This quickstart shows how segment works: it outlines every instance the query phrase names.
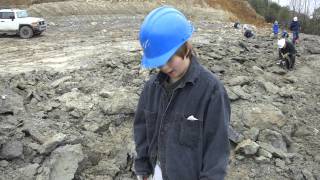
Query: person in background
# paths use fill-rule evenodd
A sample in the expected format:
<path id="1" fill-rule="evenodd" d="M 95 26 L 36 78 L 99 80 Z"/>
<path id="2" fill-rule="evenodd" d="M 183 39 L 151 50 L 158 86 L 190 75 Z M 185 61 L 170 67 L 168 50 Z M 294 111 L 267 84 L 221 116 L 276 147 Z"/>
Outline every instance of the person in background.
<path id="1" fill-rule="evenodd" d="M 298 42 L 299 38 L 299 34 L 300 28 L 301 30 L 300 24 L 297 17 L 294 17 L 293 20 L 290 25 L 290 29 L 292 32 L 292 43 L 295 44 Z"/>
<path id="2" fill-rule="evenodd" d="M 243 26 L 244 34 L 244 35 L 247 39 L 248 38 L 254 37 L 254 34 L 252 29 L 246 24 Z"/>
<path id="3" fill-rule="evenodd" d="M 170 6 L 162 6 L 151 11 L 144 20 L 141 26 L 139 39 L 143 51 L 142 66 L 146 68 L 156 68 L 160 71 L 151 77 L 146 83 L 142 91 L 136 111 L 133 127 L 135 145 L 137 154 L 134 161 L 135 172 L 138 178 L 144 180 L 152 178 L 156 180 L 205 180 L 210 179 L 221 180 L 225 178 L 229 155 L 228 129 L 231 111 L 228 95 L 223 85 L 215 75 L 200 64 L 189 40 L 195 29 L 181 12 Z"/>
<path id="4" fill-rule="evenodd" d="M 288 32 L 284 29 L 282 31 L 281 38 L 287 39 L 288 37 L 289 39 L 289 35 Z"/>
<path id="5" fill-rule="evenodd" d="M 240 29 L 240 22 L 238 21 L 234 23 L 234 28 L 236 29 Z"/>
<path id="6" fill-rule="evenodd" d="M 278 40 L 279 56 L 280 61 L 279 64 L 282 62 L 285 62 L 285 65 L 288 70 L 293 70 L 295 63 L 296 53 L 295 46 L 290 42 L 283 38 L 283 39 Z"/>
<path id="7" fill-rule="evenodd" d="M 275 21 L 273 25 L 273 29 L 272 27 L 273 30 L 274 38 L 278 39 L 279 27 L 278 21 Z"/>

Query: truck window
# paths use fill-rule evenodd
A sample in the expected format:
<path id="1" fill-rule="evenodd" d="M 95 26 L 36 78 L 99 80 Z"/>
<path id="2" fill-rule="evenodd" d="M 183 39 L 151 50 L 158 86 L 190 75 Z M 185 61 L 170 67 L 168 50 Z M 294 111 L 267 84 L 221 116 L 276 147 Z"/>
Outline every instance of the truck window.
<path id="1" fill-rule="evenodd" d="M 16 13 L 18 18 L 23 18 L 28 17 L 28 15 L 27 11 L 19 11 Z"/>
<path id="2" fill-rule="evenodd" d="M 12 19 L 10 18 L 14 17 L 14 13 L 12 12 L 2 12 L 1 20 L 2 19 Z"/>

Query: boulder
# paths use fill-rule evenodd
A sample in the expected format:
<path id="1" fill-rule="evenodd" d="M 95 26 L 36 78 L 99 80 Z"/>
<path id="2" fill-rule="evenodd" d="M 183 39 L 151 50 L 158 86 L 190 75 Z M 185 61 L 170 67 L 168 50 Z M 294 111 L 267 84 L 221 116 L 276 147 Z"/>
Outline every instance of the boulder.
<path id="1" fill-rule="evenodd" d="M 282 112 L 276 107 L 270 104 L 256 104 L 256 105 L 252 107 L 244 108 L 242 111 L 244 124 L 245 124 L 250 127 L 255 127 L 260 129 L 271 128 L 274 126 L 281 127 L 286 123 L 286 119 Z"/>
<path id="2" fill-rule="evenodd" d="M 251 140 L 249 139 L 247 139 L 243 141 L 239 144 L 237 146 L 235 150 L 237 152 L 241 152 L 245 154 L 246 155 L 252 155 L 256 154 L 259 148 L 259 145 Z"/>
<path id="3" fill-rule="evenodd" d="M 2 148 L 0 154 L 2 158 L 10 160 L 16 158 L 21 157 L 23 153 L 23 144 L 19 141 L 10 141 L 6 143 L 5 143 Z"/>
<path id="4" fill-rule="evenodd" d="M 51 153 L 50 157 L 45 160 L 44 164 L 39 173 L 41 173 L 37 176 L 37 180 L 70 180 L 74 179 L 74 176 L 78 168 L 80 163 L 84 160 L 84 155 L 82 151 L 82 146 L 79 144 L 76 145 L 68 145 L 60 147 L 55 150 Z"/>

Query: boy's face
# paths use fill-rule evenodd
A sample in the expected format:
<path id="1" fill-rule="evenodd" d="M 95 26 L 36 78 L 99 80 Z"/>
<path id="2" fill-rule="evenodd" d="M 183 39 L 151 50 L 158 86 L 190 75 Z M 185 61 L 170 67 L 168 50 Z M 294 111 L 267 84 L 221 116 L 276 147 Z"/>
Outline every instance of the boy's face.
<path id="1" fill-rule="evenodd" d="M 174 81 L 176 81 L 182 78 L 187 70 L 190 62 L 190 59 L 185 57 L 186 58 L 182 58 L 179 56 L 175 55 L 170 58 L 170 59 L 164 66 L 160 67 L 160 71 L 166 74 Z"/>

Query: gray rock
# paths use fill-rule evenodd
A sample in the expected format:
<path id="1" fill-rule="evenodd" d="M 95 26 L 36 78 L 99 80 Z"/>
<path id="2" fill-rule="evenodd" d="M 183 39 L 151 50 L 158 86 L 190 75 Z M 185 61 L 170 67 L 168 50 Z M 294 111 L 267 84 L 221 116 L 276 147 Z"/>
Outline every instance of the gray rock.
<path id="1" fill-rule="evenodd" d="M 239 55 L 241 53 L 242 49 L 238 47 L 236 47 L 232 46 L 227 49 L 227 50 L 234 55 Z"/>
<path id="2" fill-rule="evenodd" d="M 220 60 L 224 58 L 223 57 L 215 52 L 211 52 L 207 54 L 208 56 L 214 59 Z"/>
<path id="3" fill-rule="evenodd" d="M 271 82 L 261 81 L 260 82 L 265 90 L 270 93 L 273 94 L 277 94 L 279 91 L 279 87 L 278 87 L 272 83 Z"/>
<path id="4" fill-rule="evenodd" d="M 5 160 L 1 160 L 0 163 L 0 167 L 7 167 L 9 164 L 9 162 Z"/>
<path id="5" fill-rule="evenodd" d="M 296 90 L 291 86 L 284 86 L 286 87 L 282 87 L 279 92 L 278 92 L 281 97 L 289 98 L 294 96 L 292 95 L 294 94 Z"/>
<path id="6" fill-rule="evenodd" d="M 241 64 L 242 64 L 250 59 L 246 58 L 248 57 L 243 57 L 237 56 L 239 57 L 232 57 L 232 60 L 239 62 Z"/>
<path id="7" fill-rule="evenodd" d="M 16 180 L 30 180 L 35 179 L 35 175 L 37 172 L 37 170 L 39 166 L 39 164 L 30 164 L 26 166 L 17 170 L 16 172 L 17 176 L 15 179 Z"/>
<path id="8" fill-rule="evenodd" d="M 112 177 L 116 176 L 116 174 L 120 171 L 120 167 L 116 164 L 115 159 L 111 159 L 113 160 L 103 160 L 99 161 L 98 165 L 91 169 L 91 173 L 101 175 L 110 175 Z"/>
<path id="9" fill-rule="evenodd" d="M 301 124 L 299 127 L 298 125 L 296 131 L 294 131 L 293 135 L 296 137 L 310 136 L 314 135 L 314 131 L 313 131 L 314 129 L 305 125 Z"/>
<path id="10" fill-rule="evenodd" d="M 245 138 L 250 139 L 253 141 L 256 141 L 260 131 L 258 128 L 254 127 L 251 128 L 247 131 L 246 131 L 243 133 Z"/>
<path id="11" fill-rule="evenodd" d="M 279 67 L 276 67 L 271 69 L 272 73 L 280 75 L 284 75 L 288 72 L 284 69 Z"/>
<path id="12" fill-rule="evenodd" d="M 278 157 L 284 159 L 287 157 L 286 153 L 284 152 L 280 149 L 275 148 L 271 145 L 266 143 L 260 142 L 258 142 L 258 143 L 262 149 L 263 149 L 271 153 L 273 155 L 271 156 Z"/>
<path id="13" fill-rule="evenodd" d="M 30 124 L 27 124 L 26 127 L 24 127 L 22 131 L 26 134 L 28 135 L 34 140 L 40 143 L 41 144 L 43 144 L 45 142 L 46 138 L 44 135 L 43 136 L 36 127 L 33 122 L 29 121 Z"/>
<path id="14" fill-rule="evenodd" d="M 314 161 L 320 163 L 320 154 L 317 154 L 316 156 L 315 154 Z"/>
<path id="15" fill-rule="evenodd" d="M 39 153 L 43 154 L 47 154 L 51 152 L 59 145 L 63 143 L 66 138 L 66 135 L 61 133 L 57 133 L 59 134 L 56 134 L 50 138 L 46 141 L 42 145 L 40 148 L 40 149 Z"/>
<path id="16" fill-rule="evenodd" d="M 3 145 L 3 147 L 1 151 L 1 156 L 5 159 L 11 160 L 12 159 L 17 158 L 22 156 L 23 152 L 23 144 L 19 141 L 10 141 Z"/>
<path id="17" fill-rule="evenodd" d="M 48 167 L 40 167 L 37 172 L 38 174 L 36 178 L 36 180 L 51 180 L 50 175 L 50 168 Z"/>
<path id="18" fill-rule="evenodd" d="M 218 74 L 219 73 L 223 74 L 225 72 L 225 68 L 221 66 L 217 65 L 215 65 L 213 66 L 209 69 L 213 72 Z"/>
<path id="19" fill-rule="evenodd" d="M 5 94 L 3 93 L 0 94 L 0 115 L 4 114 L 13 115 L 17 115 L 21 114 L 25 112 L 25 109 L 23 103 L 23 97 L 21 96 L 9 89 L 0 89 L 0 92 L 5 92 Z"/>
<path id="20" fill-rule="evenodd" d="M 67 111 L 72 111 L 75 109 L 80 110 L 78 111 L 86 113 L 93 108 L 94 104 L 93 99 L 89 96 L 77 91 L 76 89 L 72 91 L 64 94 L 61 96 L 57 98 L 60 102 L 64 103 L 65 106 Z"/>
<path id="21" fill-rule="evenodd" d="M 269 152 L 261 148 L 258 150 L 258 155 L 261 156 L 265 157 L 269 159 L 272 158 L 272 154 Z"/>
<path id="22" fill-rule="evenodd" d="M 320 48 L 317 46 L 310 46 L 308 47 L 307 48 L 308 52 L 312 54 L 320 54 Z"/>
<path id="23" fill-rule="evenodd" d="M 294 83 L 298 82 L 298 78 L 296 76 L 290 75 L 288 77 L 287 75 L 284 79 L 285 81 L 290 83 Z"/>
<path id="24" fill-rule="evenodd" d="M 83 155 L 81 144 L 76 144 L 78 145 L 68 145 L 60 147 L 53 151 L 50 156 L 44 163 L 44 165 L 40 173 L 37 177 L 37 180 L 72 180 L 78 168 L 80 163 L 82 162 L 84 158 L 84 153 Z"/>
<path id="25" fill-rule="evenodd" d="M 312 173 L 307 169 L 303 169 L 302 172 L 302 173 L 306 180 L 315 180 L 315 178 L 314 178 Z"/>
<path id="26" fill-rule="evenodd" d="M 72 76 L 66 76 L 64 77 L 63 77 L 54 81 L 50 84 L 51 87 L 56 88 L 57 87 L 62 83 L 70 79 L 72 79 Z"/>
<path id="27" fill-rule="evenodd" d="M 286 123 L 286 121 L 285 117 L 281 111 L 276 107 L 270 104 L 256 104 L 255 106 L 251 107 L 247 107 L 243 109 L 242 113 L 243 117 L 243 121 L 247 126 L 251 127 L 255 127 L 260 129 L 271 128 L 274 126 L 281 127 Z"/>
<path id="28" fill-rule="evenodd" d="M 104 113 L 109 115 L 118 114 L 133 114 L 137 105 L 139 97 L 134 93 L 128 91 L 128 90 L 121 88 L 117 89 L 113 89 L 115 90 L 111 93 L 109 98 L 105 99 L 99 103 L 99 105 L 101 109 Z"/>
<path id="29" fill-rule="evenodd" d="M 228 81 L 228 83 L 230 86 L 234 86 L 238 85 L 242 86 L 246 84 L 250 84 L 250 81 L 251 83 L 253 79 L 251 77 L 245 76 L 238 76 L 234 78 L 233 78 Z"/>
<path id="30" fill-rule="evenodd" d="M 252 68 L 255 74 L 260 75 L 264 74 L 264 71 L 262 69 L 257 66 L 253 66 Z"/>
<path id="31" fill-rule="evenodd" d="M 231 88 L 232 92 L 233 92 L 241 98 L 241 99 L 248 100 L 251 98 L 250 94 L 246 93 L 241 87 L 242 86 L 235 86 Z"/>
<path id="32" fill-rule="evenodd" d="M 287 152 L 287 147 L 286 143 L 283 138 L 282 134 L 279 133 L 275 131 L 273 131 L 269 129 L 265 129 L 260 132 L 258 140 L 261 142 L 264 142 L 270 144 L 275 148 L 282 150 L 283 152 Z"/>
<path id="33" fill-rule="evenodd" d="M 259 157 L 255 157 L 255 161 L 259 163 L 269 163 L 270 161 L 270 159 L 264 156 L 257 156 Z"/>
<path id="34" fill-rule="evenodd" d="M 236 94 L 228 87 L 227 86 L 225 87 L 228 94 L 229 98 L 231 101 L 235 101 L 241 98 Z"/>
<path id="35" fill-rule="evenodd" d="M 235 150 L 237 152 L 241 152 L 245 154 L 246 155 L 253 155 L 258 151 L 259 147 L 259 145 L 258 144 L 254 142 L 249 139 L 243 141 L 239 144 L 238 144 Z"/>
<path id="36" fill-rule="evenodd" d="M 99 92 L 99 96 L 103 97 L 104 98 L 109 98 L 113 95 L 113 91 L 112 91 L 108 89 L 104 89 Z"/>
<path id="37" fill-rule="evenodd" d="M 276 160 L 275 158 L 275 164 L 276 166 L 281 168 L 282 169 L 286 169 L 286 166 L 285 161 L 282 160 L 277 158 Z"/>
<path id="38" fill-rule="evenodd" d="M 235 131 L 235 129 L 230 126 L 229 125 L 228 132 L 229 140 L 230 140 L 235 143 L 239 143 L 243 140 L 243 136 L 239 133 Z"/>

